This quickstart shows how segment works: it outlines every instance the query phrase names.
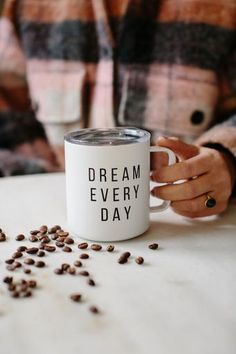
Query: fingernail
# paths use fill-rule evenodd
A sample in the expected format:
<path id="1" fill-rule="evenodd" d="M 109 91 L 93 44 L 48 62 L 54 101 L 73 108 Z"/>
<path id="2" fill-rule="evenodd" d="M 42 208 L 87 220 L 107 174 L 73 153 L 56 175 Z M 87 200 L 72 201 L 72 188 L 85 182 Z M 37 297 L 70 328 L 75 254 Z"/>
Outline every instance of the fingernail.
<path id="1" fill-rule="evenodd" d="M 162 140 L 168 139 L 168 137 L 166 136 L 158 136 L 157 139 L 157 141 Z"/>

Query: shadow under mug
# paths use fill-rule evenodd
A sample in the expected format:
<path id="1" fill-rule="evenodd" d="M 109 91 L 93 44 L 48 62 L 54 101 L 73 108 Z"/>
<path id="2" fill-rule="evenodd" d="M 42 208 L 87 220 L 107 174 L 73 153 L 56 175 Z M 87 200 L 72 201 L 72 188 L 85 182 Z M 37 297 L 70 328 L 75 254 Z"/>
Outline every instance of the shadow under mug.
<path id="1" fill-rule="evenodd" d="M 161 205 L 150 207 L 150 153 L 165 152 L 168 156 L 168 165 L 176 162 L 175 154 L 169 149 L 150 145 L 151 134 L 147 131 L 132 127 L 118 127 L 106 129 L 84 129 L 70 133 L 65 136 L 65 158 L 66 180 L 67 226 L 72 234 L 85 239 L 97 241 L 119 241 L 129 239 L 142 234 L 149 228 L 150 220 L 150 212 L 160 212 L 169 207 L 170 201 L 163 201 Z"/>

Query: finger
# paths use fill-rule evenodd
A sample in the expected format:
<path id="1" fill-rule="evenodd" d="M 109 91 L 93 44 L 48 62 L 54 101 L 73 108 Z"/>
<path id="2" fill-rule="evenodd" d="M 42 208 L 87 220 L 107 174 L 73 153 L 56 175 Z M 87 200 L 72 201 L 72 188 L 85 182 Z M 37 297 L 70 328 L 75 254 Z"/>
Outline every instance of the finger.
<path id="1" fill-rule="evenodd" d="M 170 149 L 177 155 L 182 159 L 188 159 L 199 154 L 199 149 L 198 147 L 194 145 L 188 144 L 178 139 L 174 138 L 169 138 L 159 137 L 158 140 L 158 144 L 159 146 L 166 147 Z"/>
<path id="2" fill-rule="evenodd" d="M 227 207 L 227 204 L 225 203 L 219 203 L 216 208 L 209 209 L 205 209 L 197 212 L 180 210 L 173 208 L 174 212 L 182 216 L 185 216 L 191 218 L 205 217 L 219 214 L 225 211 Z"/>
<path id="3" fill-rule="evenodd" d="M 211 166 L 211 162 L 207 154 L 200 154 L 189 159 L 169 166 L 162 166 L 161 168 L 157 168 L 152 174 L 152 180 L 162 183 L 169 183 L 174 182 L 180 180 L 192 178 L 203 174 L 207 172 Z"/>
<path id="4" fill-rule="evenodd" d="M 204 174 L 195 179 L 189 180 L 185 182 L 177 184 L 173 184 L 162 186 L 156 187 L 152 189 L 151 194 L 154 196 L 164 200 L 169 200 L 173 201 L 191 199 L 195 198 L 205 193 L 210 192 L 212 188 L 211 183 L 211 179 L 208 174 Z"/>

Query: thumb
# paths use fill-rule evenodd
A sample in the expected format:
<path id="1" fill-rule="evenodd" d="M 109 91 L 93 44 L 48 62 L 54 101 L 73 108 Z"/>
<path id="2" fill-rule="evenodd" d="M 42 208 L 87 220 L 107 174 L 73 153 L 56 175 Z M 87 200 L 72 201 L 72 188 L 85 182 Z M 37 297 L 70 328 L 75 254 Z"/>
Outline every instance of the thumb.
<path id="1" fill-rule="evenodd" d="M 195 156 L 199 154 L 199 149 L 198 147 L 194 145 L 188 144 L 174 137 L 168 138 L 162 137 L 157 138 L 157 143 L 159 146 L 166 147 L 172 150 L 180 159 L 185 160 Z"/>

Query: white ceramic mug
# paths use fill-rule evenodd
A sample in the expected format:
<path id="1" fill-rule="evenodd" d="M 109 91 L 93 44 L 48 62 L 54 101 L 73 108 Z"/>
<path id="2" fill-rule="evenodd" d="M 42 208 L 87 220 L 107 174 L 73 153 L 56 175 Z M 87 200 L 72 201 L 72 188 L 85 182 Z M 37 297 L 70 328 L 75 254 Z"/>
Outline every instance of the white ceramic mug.
<path id="1" fill-rule="evenodd" d="M 171 204 L 166 200 L 160 205 L 150 207 L 150 152 L 165 152 L 168 156 L 170 165 L 175 162 L 175 155 L 170 149 L 150 145 L 150 132 L 140 129 L 131 127 L 105 129 L 85 129 L 67 134 L 65 138 L 66 197 L 67 201 L 67 217 L 68 227 L 72 234 L 81 238 L 98 241 L 118 241 L 133 238 L 145 232 L 149 226 L 150 212 L 157 212 L 165 210 Z"/>

